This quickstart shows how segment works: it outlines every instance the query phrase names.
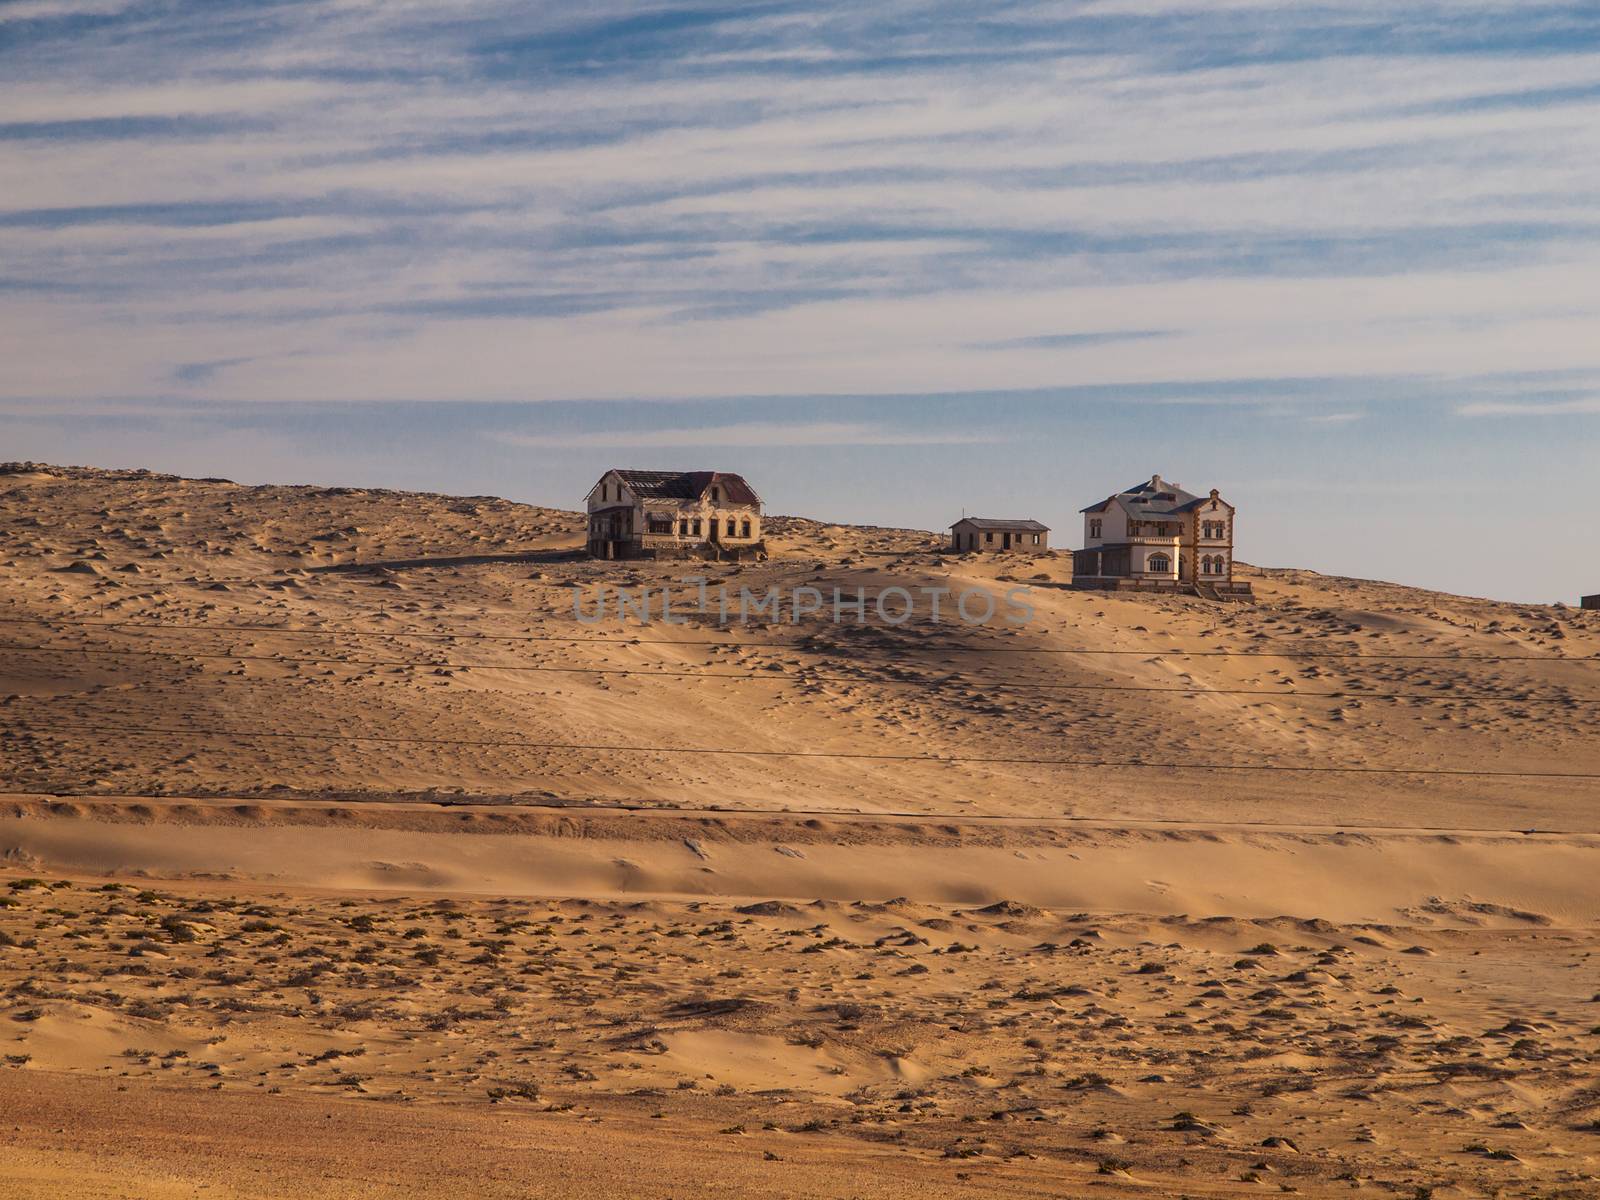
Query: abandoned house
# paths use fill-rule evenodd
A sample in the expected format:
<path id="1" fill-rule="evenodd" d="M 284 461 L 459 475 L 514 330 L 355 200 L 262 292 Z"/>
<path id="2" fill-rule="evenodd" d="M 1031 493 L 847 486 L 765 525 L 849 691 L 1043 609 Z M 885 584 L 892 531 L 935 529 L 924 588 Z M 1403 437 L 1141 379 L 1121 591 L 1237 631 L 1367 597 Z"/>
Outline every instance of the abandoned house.
<path id="1" fill-rule="evenodd" d="M 592 557 L 605 559 L 702 557 L 734 560 L 765 555 L 762 526 L 762 501 L 741 475 L 721 472 L 674 472 L 612 469 L 588 493 L 588 551 Z"/>
<path id="2" fill-rule="evenodd" d="M 1027 550 L 1040 551 L 1048 549 L 1048 527 L 1035 520 L 1014 520 L 968 517 L 964 517 L 951 527 L 951 550 L 959 552 Z"/>
<path id="3" fill-rule="evenodd" d="M 1251 584 L 1234 579 L 1234 539 L 1236 510 L 1213 488 L 1207 496 L 1197 496 L 1155 475 L 1084 510 L 1084 548 L 1074 552 L 1074 584 L 1080 587 L 1184 592 L 1215 598 L 1250 598 Z"/>

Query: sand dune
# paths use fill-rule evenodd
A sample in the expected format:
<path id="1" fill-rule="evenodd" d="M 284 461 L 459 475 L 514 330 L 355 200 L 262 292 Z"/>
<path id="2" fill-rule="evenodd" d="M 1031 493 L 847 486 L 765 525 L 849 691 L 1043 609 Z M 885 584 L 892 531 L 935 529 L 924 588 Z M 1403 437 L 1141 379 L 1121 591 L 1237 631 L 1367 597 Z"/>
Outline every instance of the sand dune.
<path id="1" fill-rule="evenodd" d="M 1600 921 L 1600 836 L 1368 831 L 1358 835 L 1327 828 L 1010 822 L 845 819 L 819 823 L 800 819 L 685 812 L 663 817 L 591 811 L 578 815 L 471 807 L 386 806 L 378 811 L 310 804 L 249 806 L 167 801 L 50 803 L 0 796 L 0 843 L 16 864 L 44 864 L 80 878 L 206 879 L 405 893 L 416 889 L 523 898 L 593 897 L 669 899 L 883 901 L 902 896 L 943 904 L 1014 902 L 1057 908 L 1121 908 L 1168 916 L 1295 916 L 1352 922 L 1393 920 L 1398 912 L 1437 923 L 1522 929 L 1544 924 L 1585 925 Z"/>
<path id="2" fill-rule="evenodd" d="M 1073 592 L 1066 555 L 950 558 L 931 534 L 773 518 L 767 563 L 598 565 L 579 557 L 580 516 L 501 501 L 342 488 L 266 487 L 29 464 L 0 473 L 0 1195 L 1185 1195 L 1590 1195 L 1596 1186 L 1600 1093 L 1593 1067 L 1600 775 L 1600 623 L 1594 614 L 1457 597 L 1297 570 L 1253 570 L 1256 605 Z M 670 586 L 693 573 L 730 588 L 1031 587 L 1036 619 L 1023 627 L 790 624 L 585 625 L 573 617 L 572 588 Z"/>

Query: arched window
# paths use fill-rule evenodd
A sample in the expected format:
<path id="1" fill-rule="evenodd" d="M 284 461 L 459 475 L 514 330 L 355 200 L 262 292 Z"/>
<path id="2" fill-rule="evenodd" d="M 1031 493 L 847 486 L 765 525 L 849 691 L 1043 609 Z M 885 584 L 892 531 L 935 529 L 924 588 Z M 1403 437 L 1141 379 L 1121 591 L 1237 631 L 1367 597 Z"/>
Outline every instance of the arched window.
<path id="1" fill-rule="evenodd" d="M 1171 560 L 1165 553 L 1155 553 L 1148 559 L 1147 571 L 1151 573 L 1165 574 L 1171 571 Z"/>

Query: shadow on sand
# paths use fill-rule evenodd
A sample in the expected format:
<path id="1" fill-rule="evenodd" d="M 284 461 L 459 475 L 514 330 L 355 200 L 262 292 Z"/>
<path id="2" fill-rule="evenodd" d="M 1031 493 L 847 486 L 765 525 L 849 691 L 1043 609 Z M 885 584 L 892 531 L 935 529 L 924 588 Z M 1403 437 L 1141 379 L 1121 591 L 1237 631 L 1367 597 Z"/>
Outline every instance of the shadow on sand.
<path id="1" fill-rule="evenodd" d="M 588 561 L 588 554 L 580 548 L 496 554 L 455 555 L 407 559 L 387 559 L 327 565 L 307 568 L 309 574 L 376 574 L 406 570 L 477 565 L 519 565 L 565 563 Z"/>

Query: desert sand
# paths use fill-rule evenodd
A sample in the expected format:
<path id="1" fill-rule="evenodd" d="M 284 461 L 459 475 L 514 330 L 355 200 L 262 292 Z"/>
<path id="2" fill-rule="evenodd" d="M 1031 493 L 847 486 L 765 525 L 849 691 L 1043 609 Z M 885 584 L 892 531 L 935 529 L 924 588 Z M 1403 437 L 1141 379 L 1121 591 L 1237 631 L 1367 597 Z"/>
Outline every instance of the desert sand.
<path id="1" fill-rule="evenodd" d="M 1600 1195 L 1600 977 L 1600 614 L 1459 597 L 1302 570 L 1250 568 L 1255 604 L 1073 592 L 1067 554 L 948 557 L 934 534 L 772 518 L 767 563 L 594 563 L 581 558 L 582 516 L 495 500 L 341 488 L 268 487 L 26 463 L 0 474 L 0 1196 L 1232 1196 L 1261 1194 L 1527 1197 Z M 1036 618 L 1024 627 L 802 623 L 580 624 L 571 588 L 667 586 L 694 574 L 733 588 L 1030 587 Z"/>

